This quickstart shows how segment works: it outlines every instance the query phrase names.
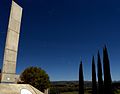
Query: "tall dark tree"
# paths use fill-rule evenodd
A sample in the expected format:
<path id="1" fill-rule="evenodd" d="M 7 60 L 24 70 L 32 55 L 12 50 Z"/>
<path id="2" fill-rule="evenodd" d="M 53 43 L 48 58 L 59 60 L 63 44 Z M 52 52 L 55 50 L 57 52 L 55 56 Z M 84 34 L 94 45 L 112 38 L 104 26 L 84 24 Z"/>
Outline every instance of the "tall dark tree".
<path id="1" fill-rule="evenodd" d="M 96 73 L 95 66 L 94 57 L 93 55 L 92 62 L 92 94 L 97 94 L 97 90 L 96 79 Z"/>
<path id="2" fill-rule="evenodd" d="M 83 73 L 82 60 L 79 67 L 79 94 L 84 94 L 84 80 Z"/>
<path id="3" fill-rule="evenodd" d="M 97 59 L 97 63 L 98 75 L 98 94 L 103 94 L 103 84 L 102 71 L 101 61 L 99 51 L 98 52 Z"/>
<path id="4" fill-rule="evenodd" d="M 105 46 L 103 50 L 103 62 L 104 76 L 104 94 L 113 94 L 112 87 L 112 82 L 110 70 L 110 66 L 109 61 L 108 54 L 106 46 Z"/>
<path id="5" fill-rule="evenodd" d="M 1 81 L 1 68 L 0 70 L 0 83 Z"/>

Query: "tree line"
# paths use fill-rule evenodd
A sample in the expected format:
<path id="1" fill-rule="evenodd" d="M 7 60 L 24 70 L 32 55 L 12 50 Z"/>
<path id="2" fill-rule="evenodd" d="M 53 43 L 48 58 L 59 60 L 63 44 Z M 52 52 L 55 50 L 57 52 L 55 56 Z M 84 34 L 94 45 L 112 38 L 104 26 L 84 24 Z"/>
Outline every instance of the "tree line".
<path id="1" fill-rule="evenodd" d="M 98 50 L 97 59 L 97 74 L 98 82 L 95 80 L 97 80 L 96 77 L 96 70 L 94 56 L 92 58 L 92 94 L 114 94 L 112 86 L 112 80 L 110 70 L 110 64 L 109 60 L 108 53 L 106 46 L 103 48 L 103 70 L 102 72 L 102 67 L 100 55 L 99 51 Z M 79 94 L 84 94 L 84 80 L 83 69 L 82 60 L 79 67 Z M 104 75 L 104 82 L 103 79 L 103 73 Z"/>

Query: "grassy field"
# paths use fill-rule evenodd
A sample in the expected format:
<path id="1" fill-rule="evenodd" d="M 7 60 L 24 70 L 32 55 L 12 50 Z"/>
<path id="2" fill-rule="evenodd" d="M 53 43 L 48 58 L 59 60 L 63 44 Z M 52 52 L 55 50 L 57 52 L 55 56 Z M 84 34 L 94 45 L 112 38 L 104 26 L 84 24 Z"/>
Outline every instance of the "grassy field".
<path id="1" fill-rule="evenodd" d="M 78 94 L 78 92 L 63 92 L 65 93 L 60 93 L 63 94 Z"/>
<path id="2" fill-rule="evenodd" d="M 63 94 L 78 94 L 78 92 L 63 92 L 65 93 L 60 93 Z M 113 93 L 115 94 L 120 94 L 120 90 L 117 90 L 118 91 Z M 85 92 L 85 94 L 91 94 L 86 92 Z"/>
<path id="3" fill-rule="evenodd" d="M 63 92 L 65 93 L 60 93 L 63 94 L 78 94 L 78 92 Z M 116 92 L 118 93 L 114 93 L 116 94 L 120 94 L 120 92 Z M 84 93 L 87 94 L 91 94 L 89 93 Z"/>
<path id="4" fill-rule="evenodd" d="M 60 93 L 63 94 L 78 94 L 78 92 L 63 92 L 65 93 Z M 85 94 L 91 94 L 86 92 L 85 92 Z"/>
<path id="5" fill-rule="evenodd" d="M 120 94 L 120 89 L 119 89 L 117 90 L 116 90 L 115 94 Z"/>

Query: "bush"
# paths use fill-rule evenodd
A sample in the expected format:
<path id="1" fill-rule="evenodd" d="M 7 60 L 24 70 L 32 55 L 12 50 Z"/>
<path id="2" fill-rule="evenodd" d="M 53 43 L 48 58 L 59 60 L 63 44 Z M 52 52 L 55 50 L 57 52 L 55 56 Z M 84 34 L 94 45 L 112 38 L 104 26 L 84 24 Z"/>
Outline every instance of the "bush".
<path id="1" fill-rule="evenodd" d="M 40 68 L 36 67 L 30 67 L 26 69 L 25 69 L 21 75 L 20 76 L 21 81 L 23 81 L 23 83 L 32 85 L 33 86 L 39 90 L 43 92 L 44 92 L 45 89 L 49 88 L 50 84 L 49 76 L 48 75 L 45 71 Z"/>

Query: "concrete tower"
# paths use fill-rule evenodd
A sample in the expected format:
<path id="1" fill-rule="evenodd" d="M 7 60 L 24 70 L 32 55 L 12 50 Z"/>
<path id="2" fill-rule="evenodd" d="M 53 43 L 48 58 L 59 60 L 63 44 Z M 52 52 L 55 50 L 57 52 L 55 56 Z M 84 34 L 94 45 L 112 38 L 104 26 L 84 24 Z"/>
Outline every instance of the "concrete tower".
<path id="1" fill-rule="evenodd" d="M 2 77 L 0 85 L 0 94 L 45 94 L 43 93 L 37 89 L 32 86 L 28 84 L 17 84 L 15 83 L 16 67 L 17 56 L 18 46 L 19 39 L 20 29 L 21 20 L 22 12 L 22 8 L 13 1 L 12 0 L 12 4 L 11 9 L 9 22 L 7 35 L 5 49 L 4 55 L 4 59 L 2 73 Z M 44 93 L 46 94 L 46 92 Z"/>
<path id="2" fill-rule="evenodd" d="M 7 34 L 5 49 L 4 56 L 4 58 L 2 72 L 1 84 L 2 83 L 13 83 L 15 82 L 16 68 L 17 55 L 18 47 L 19 40 L 20 28 L 22 13 L 22 8 L 12 0 L 12 3 L 10 15 Z"/>

